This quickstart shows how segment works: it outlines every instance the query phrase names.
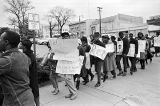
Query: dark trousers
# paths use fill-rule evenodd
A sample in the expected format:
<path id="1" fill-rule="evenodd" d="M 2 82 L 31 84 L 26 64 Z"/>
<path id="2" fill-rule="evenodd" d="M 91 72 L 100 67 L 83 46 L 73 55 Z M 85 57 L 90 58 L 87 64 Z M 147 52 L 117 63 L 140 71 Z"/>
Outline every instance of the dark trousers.
<path id="1" fill-rule="evenodd" d="M 116 61 L 117 67 L 119 70 L 119 72 L 122 72 L 121 63 L 120 62 L 122 57 L 123 59 L 124 72 L 127 72 L 127 56 L 117 55 L 116 57 Z"/>
<path id="2" fill-rule="evenodd" d="M 136 71 L 137 67 L 136 69 L 136 57 L 129 57 L 129 59 L 131 63 L 130 73 L 131 72 L 132 72 Z"/>
<path id="3" fill-rule="evenodd" d="M 4 105 L 3 104 L 3 96 L 4 98 L 1 86 L 0 87 L 0 106 Z"/>
<path id="4" fill-rule="evenodd" d="M 145 69 L 145 59 L 140 59 L 141 68 L 144 69 Z"/>
<path id="5" fill-rule="evenodd" d="M 127 57 L 127 67 L 131 66 L 129 64 L 129 57 Z"/>
<path id="6" fill-rule="evenodd" d="M 97 74 L 97 83 L 100 83 L 101 81 L 101 68 L 103 64 L 103 61 L 96 61 L 94 62 L 95 66 L 95 70 Z"/>
<path id="7" fill-rule="evenodd" d="M 86 81 L 89 81 L 89 76 L 92 77 L 94 76 L 92 72 L 91 73 L 91 69 L 86 69 L 87 73 L 86 78 L 85 77 Z"/>

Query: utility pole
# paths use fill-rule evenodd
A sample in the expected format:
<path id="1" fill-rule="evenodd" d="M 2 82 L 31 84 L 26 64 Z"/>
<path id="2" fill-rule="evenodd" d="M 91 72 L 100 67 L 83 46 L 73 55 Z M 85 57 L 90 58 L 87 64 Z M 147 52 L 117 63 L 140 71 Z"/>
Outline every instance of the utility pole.
<path id="1" fill-rule="evenodd" d="M 99 26 L 100 24 L 99 31 L 101 37 L 101 11 L 102 7 L 96 7 L 98 8 L 99 16 Z"/>

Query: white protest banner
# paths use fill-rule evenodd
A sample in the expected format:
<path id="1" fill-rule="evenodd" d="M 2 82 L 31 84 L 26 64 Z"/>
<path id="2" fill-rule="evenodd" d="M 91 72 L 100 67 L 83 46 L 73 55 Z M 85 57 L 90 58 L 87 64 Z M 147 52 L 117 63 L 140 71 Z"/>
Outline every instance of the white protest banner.
<path id="1" fill-rule="evenodd" d="M 103 60 L 104 60 L 105 56 L 106 58 L 107 52 L 105 48 L 98 45 L 93 44 L 92 46 L 91 44 L 91 49 L 89 53 L 89 54 L 97 57 Z"/>
<path id="2" fill-rule="evenodd" d="M 65 74 L 80 74 L 81 68 L 83 64 L 84 56 L 79 56 L 79 59 L 75 61 L 71 61 L 59 60 L 58 61 L 56 69 L 56 73 Z"/>
<path id="3" fill-rule="evenodd" d="M 107 53 L 114 52 L 115 48 L 114 49 L 114 44 L 112 43 L 110 44 L 106 44 L 105 46 Z"/>
<path id="4" fill-rule="evenodd" d="M 55 55 L 54 55 L 53 59 L 58 60 L 64 60 L 71 61 L 78 60 L 79 56 L 79 52 L 77 48 L 78 46 L 78 39 L 62 39 L 52 38 L 54 39 L 50 39 L 49 42 L 53 53 L 54 51 Z"/>
<path id="5" fill-rule="evenodd" d="M 138 52 L 137 57 L 140 58 L 140 52 L 145 52 L 146 46 L 146 40 L 138 40 Z"/>
<path id="6" fill-rule="evenodd" d="M 156 47 L 160 47 L 160 36 L 158 37 L 154 37 L 154 46 Z"/>
<path id="7" fill-rule="evenodd" d="M 123 41 L 117 41 L 117 55 L 122 55 L 123 49 Z"/>
<path id="8" fill-rule="evenodd" d="M 127 56 L 132 57 L 134 57 L 135 53 L 135 44 L 130 44 L 129 52 L 128 52 Z"/>

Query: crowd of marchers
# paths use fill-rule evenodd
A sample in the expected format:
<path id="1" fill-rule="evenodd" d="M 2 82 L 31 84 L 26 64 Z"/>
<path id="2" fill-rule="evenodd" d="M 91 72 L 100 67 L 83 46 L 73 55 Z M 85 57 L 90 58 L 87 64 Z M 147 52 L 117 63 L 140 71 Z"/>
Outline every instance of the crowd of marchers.
<path id="1" fill-rule="evenodd" d="M 140 61 L 141 68 L 144 69 L 148 59 L 152 62 L 153 52 L 155 52 L 156 56 L 159 51 L 159 47 L 155 47 L 155 51 L 153 51 L 153 38 L 149 38 L 148 35 L 144 35 L 140 31 L 135 39 L 132 33 L 126 34 L 120 32 L 117 38 L 114 36 L 109 37 L 108 35 L 101 36 L 97 31 L 92 35 L 90 35 L 90 41 L 88 41 L 87 37 L 83 36 L 80 38 L 81 42 L 77 48 L 80 56 L 84 56 L 80 74 L 65 74 L 61 75 L 65 82 L 65 86 L 69 89 L 69 94 L 65 95 L 65 98 L 72 100 L 76 99 L 78 96 L 77 90 L 79 90 L 80 86 L 80 80 L 82 76 L 84 86 L 90 81 L 91 81 L 95 78 L 97 78 L 96 82 L 95 87 L 101 86 L 102 81 L 105 82 L 108 78 L 109 73 L 110 71 L 114 80 L 118 76 L 127 76 L 127 68 L 131 67 L 130 68 L 130 75 L 133 75 L 137 70 L 136 64 Z M 0 54 L 1 52 L 0 59 L 0 104 L 3 106 L 40 106 L 39 99 L 39 91 L 37 77 L 37 66 L 35 57 L 31 49 L 32 43 L 30 40 L 21 38 L 20 35 L 15 32 L 8 30 L 3 30 L 0 34 Z M 60 90 L 58 84 L 58 75 L 61 73 L 57 73 L 56 70 L 57 60 L 53 60 L 54 53 L 52 52 L 51 47 L 49 43 L 47 43 L 48 49 L 49 47 L 49 52 L 47 56 L 47 61 L 40 63 L 41 67 L 44 67 L 44 65 L 48 65 L 50 70 L 50 78 L 53 85 L 53 89 L 52 93 L 55 95 L 59 94 Z M 108 53 L 103 60 L 97 57 L 90 54 L 91 46 L 92 44 L 98 45 L 104 48 L 108 44 L 114 44 L 114 51 Z M 146 42 L 145 51 L 141 53 L 140 57 L 137 57 L 138 51 L 138 40 L 145 40 Z M 135 44 L 135 53 L 133 57 L 129 57 L 128 55 L 130 44 Z M 117 42 L 122 40 L 123 44 L 123 49 L 121 53 L 117 53 Z M 67 32 L 63 32 L 60 39 L 74 39 Z M 119 73 L 115 72 L 118 67 Z M 121 67 L 121 59 L 123 64 Z M 93 71 L 97 72 L 93 75 Z M 92 70 L 91 70 L 94 65 L 94 70 Z M 22 51 L 18 50 L 22 48 Z M 130 64 L 128 63 L 130 59 Z M 97 75 L 97 77 L 93 76 Z M 157 36 L 158 38 L 158 33 Z"/>

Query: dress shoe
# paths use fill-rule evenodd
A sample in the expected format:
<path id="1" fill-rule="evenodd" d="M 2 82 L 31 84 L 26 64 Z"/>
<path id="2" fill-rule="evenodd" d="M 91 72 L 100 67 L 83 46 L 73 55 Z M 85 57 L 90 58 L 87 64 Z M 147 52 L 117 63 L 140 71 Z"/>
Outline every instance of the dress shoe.
<path id="1" fill-rule="evenodd" d="M 125 71 L 122 75 L 122 76 L 126 76 L 126 72 Z"/>
<path id="2" fill-rule="evenodd" d="M 99 87 L 101 84 L 100 83 L 96 83 L 95 87 Z"/>
<path id="3" fill-rule="evenodd" d="M 105 80 L 108 79 L 108 76 L 106 75 L 104 75 L 103 78 L 103 82 L 107 81 Z"/>
<path id="4" fill-rule="evenodd" d="M 94 75 L 91 75 L 91 80 L 89 81 L 92 81 L 94 77 Z"/>
<path id="5" fill-rule="evenodd" d="M 118 76 L 122 76 L 123 74 L 123 72 L 119 72 Z"/>
<path id="6" fill-rule="evenodd" d="M 83 85 L 85 85 L 90 81 L 84 81 Z"/>
<path id="7" fill-rule="evenodd" d="M 56 95 L 59 93 L 59 90 L 56 90 L 51 94 Z"/>
<path id="8" fill-rule="evenodd" d="M 72 97 L 71 95 L 70 100 L 75 100 L 77 98 L 77 94 L 75 93 L 76 94 L 72 94 Z"/>
<path id="9" fill-rule="evenodd" d="M 65 98 L 71 98 L 72 94 L 71 93 L 67 95 L 66 94 Z"/>
<path id="10" fill-rule="evenodd" d="M 114 75 L 113 78 L 114 80 L 116 77 L 116 75 Z"/>
<path id="11" fill-rule="evenodd" d="M 131 75 L 133 75 L 133 72 L 130 72 Z"/>

